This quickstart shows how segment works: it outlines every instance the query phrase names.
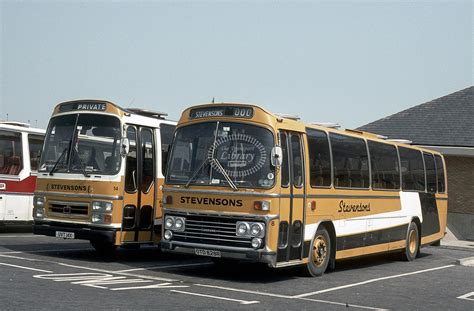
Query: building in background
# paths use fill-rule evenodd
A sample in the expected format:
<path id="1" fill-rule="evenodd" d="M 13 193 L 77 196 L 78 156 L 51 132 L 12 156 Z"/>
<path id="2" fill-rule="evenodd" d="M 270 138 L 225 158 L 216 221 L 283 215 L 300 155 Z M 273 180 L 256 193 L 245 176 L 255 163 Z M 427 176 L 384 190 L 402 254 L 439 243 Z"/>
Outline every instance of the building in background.
<path id="1" fill-rule="evenodd" d="M 459 239 L 474 240 L 474 99 L 473 95 L 474 85 L 467 88 L 434 100 L 416 106 L 360 127 L 359 130 L 370 132 L 386 136 L 391 139 L 406 139 L 412 141 L 413 145 L 421 146 L 444 153 L 448 177 L 448 226 L 452 233 Z"/>

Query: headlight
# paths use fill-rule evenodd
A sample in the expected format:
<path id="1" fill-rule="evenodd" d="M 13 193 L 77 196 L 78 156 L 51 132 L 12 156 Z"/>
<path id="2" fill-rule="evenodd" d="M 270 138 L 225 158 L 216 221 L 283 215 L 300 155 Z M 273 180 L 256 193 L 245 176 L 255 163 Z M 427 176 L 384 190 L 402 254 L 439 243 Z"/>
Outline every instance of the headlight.
<path id="1" fill-rule="evenodd" d="M 256 237 L 260 237 L 262 235 L 264 227 L 263 226 L 261 223 L 256 223 L 252 224 L 250 232 L 252 236 Z"/>
<path id="2" fill-rule="evenodd" d="M 183 232 L 185 229 L 185 218 L 183 217 L 170 216 L 166 216 L 165 219 L 165 229 L 168 229 L 174 231 Z"/>
<path id="3" fill-rule="evenodd" d="M 167 229 L 171 229 L 174 225 L 174 218 L 170 216 L 167 216 L 165 222 L 165 228 Z"/>
<path id="4" fill-rule="evenodd" d="M 44 208 L 40 207 L 37 207 L 33 210 L 35 210 L 34 215 L 35 218 L 44 218 Z"/>
<path id="5" fill-rule="evenodd" d="M 112 215 L 106 214 L 97 213 L 93 213 L 91 219 L 92 223 L 99 224 L 111 224 L 112 220 Z"/>
<path id="6" fill-rule="evenodd" d="M 45 200 L 46 199 L 42 196 L 34 196 L 33 203 L 34 207 L 37 208 L 44 208 Z"/>
<path id="7" fill-rule="evenodd" d="M 171 239 L 173 235 L 172 231 L 168 230 L 166 230 L 164 234 L 164 238 L 167 240 L 171 240 Z"/>
<path id="8" fill-rule="evenodd" d="M 253 248 L 257 249 L 261 247 L 263 242 L 260 238 L 253 238 L 251 242 Z"/>
<path id="9" fill-rule="evenodd" d="M 175 224 L 175 228 L 178 230 L 182 229 L 184 225 L 184 222 L 182 218 L 176 218 Z"/>
<path id="10" fill-rule="evenodd" d="M 247 235 L 250 229 L 250 225 L 246 222 L 241 222 L 237 224 L 237 227 L 236 232 L 237 236 L 243 236 Z"/>
<path id="11" fill-rule="evenodd" d="M 241 222 L 237 222 L 236 225 L 236 235 L 242 237 L 252 237 L 263 238 L 265 235 L 265 225 L 264 223 L 256 222 L 247 222 L 243 221 Z"/>
<path id="12" fill-rule="evenodd" d="M 92 204 L 92 211 L 95 212 L 101 212 L 108 213 L 112 212 L 113 205 L 112 202 L 102 201 L 93 201 Z"/>

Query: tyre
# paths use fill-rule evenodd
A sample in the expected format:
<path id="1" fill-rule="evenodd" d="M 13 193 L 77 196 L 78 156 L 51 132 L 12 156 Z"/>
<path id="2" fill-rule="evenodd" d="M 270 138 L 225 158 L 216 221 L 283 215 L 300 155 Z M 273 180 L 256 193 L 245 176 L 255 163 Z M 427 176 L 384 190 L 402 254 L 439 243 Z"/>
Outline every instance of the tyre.
<path id="1" fill-rule="evenodd" d="M 114 254 L 117 249 L 117 246 L 111 243 L 94 241 L 90 241 L 91 245 L 93 246 L 97 253 L 101 255 L 105 255 L 109 256 Z"/>
<path id="2" fill-rule="evenodd" d="M 323 275 L 327 268 L 330 260 L 331 254 L 331 246 L 332 248 L 330 237 L 328 232 L 325 227 L 320 227 L 316 232 L 311 245 L 308 258 L 308 262 L 305 268 L 305 273 L 306 275 L 315 277 Z"/>
<path id="3" fill-rule="evenodd" d="M 420 242 L 418 226 L 413 222 L 411 222 L 408 228 L 406 239 L 406 245 L 404 253 L 404 259 L 407 261 L 412 261 L 417 257 L 419 256 L 420 250 Z"/>

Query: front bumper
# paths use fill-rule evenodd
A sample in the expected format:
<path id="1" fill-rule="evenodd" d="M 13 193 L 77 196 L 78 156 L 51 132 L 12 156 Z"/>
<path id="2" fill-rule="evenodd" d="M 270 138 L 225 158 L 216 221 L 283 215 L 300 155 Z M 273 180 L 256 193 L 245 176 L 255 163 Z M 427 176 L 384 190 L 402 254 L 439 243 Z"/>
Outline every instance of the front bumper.
<path id="1" fill-rule="evenodd" d="M 171 241 L 172 242 L 161 240 L 160 244 L 162 251 L 167 252 L 173 252 L 185 254 L 190 254 L 195 255 L 195 249 L 200 249 L 213 250 L 220 251 L 222 258 L 226 258 L 239 260 L 253 262 L 260 262 L 265 263 L 274 268 L 276 264 L 276 252 L 269 252 L 264 249 L 260 250 L 242 249 L 238 249 L 230 247 L 219 246 L 215 246 L 204 244 L 199 244 Z"/>
<path id="2" fill-rule="evenodd" d="M 56 236 L 56 231 L 74 232 L 75 236 L 75 239 L 86 240 L 97 242 L 99 242 L 115 244 L 116 236 L 118 229 L 114 228 L 97 228 L 86 225 L 67 224 L 67 225 L 59 223 L 49 222 L 45 222 L 35 221 L 33 228 L 33 232 L 34 234 L 50 236 Z"/>

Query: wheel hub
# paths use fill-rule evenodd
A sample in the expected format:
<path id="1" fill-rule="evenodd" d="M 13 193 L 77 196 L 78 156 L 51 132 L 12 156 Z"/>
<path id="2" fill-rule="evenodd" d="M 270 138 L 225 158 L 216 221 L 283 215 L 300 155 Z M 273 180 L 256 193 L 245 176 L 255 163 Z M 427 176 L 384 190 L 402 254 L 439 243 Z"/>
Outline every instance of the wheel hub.
<path id="1" fill-rule="evenodd" d="M 325 240 L 322 236 L 317 236 L 313 245 L 313 260 L 317 267 L 321 266 L 324 263 L 327 256 L 327 244 Z"/>

